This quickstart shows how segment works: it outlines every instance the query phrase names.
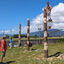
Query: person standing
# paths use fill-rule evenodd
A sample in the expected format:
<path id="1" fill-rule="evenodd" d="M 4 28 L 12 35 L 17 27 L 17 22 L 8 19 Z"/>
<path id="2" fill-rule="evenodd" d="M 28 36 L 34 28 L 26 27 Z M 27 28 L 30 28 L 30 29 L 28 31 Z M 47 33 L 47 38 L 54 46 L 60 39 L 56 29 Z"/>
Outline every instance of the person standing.
<path id="1" fill-rule="evenodd" d="M 2 52 L 0 60 L 1 64 L 3 62 L 3 58 L 4 58 L 6 53 L 7 47 L 6 40 L 5 42 L 6 37 L 3 37 L 1 41 L 1 52 Z"/>
<path id="2" fill-rule="evenodd" d="M 9 42 L 11 43 L 9 45 L 11 49 L 12 47 L 12 39 L 11 37 Z"/>

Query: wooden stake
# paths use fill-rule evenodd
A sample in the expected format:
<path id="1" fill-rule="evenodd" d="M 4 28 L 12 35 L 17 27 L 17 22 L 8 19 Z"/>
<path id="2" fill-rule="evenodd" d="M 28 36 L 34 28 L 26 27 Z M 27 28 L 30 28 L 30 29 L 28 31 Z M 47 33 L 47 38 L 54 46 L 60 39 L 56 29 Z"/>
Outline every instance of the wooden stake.
<path id="1" fill-rule="evenodd" d="M 27 48 L 28 52 L 30 49 L 29 45 L 30 41 L 29 32 L 30 34 L 30 22 L 28 17 L 27 22 Z"/>
<path id="2" fill-rule="evenodd" d="M 19 43 L 18 45 L 20 48 L 21 44 L 21 24 L 19 24 Z"/>
<path id="3" fill-rule="evenodd" d="M 47 36 L 47 16 L 46 9 L 44 9 L 44 19 L 43 17 L 44 21 L 44 58 L 48 58 L 48 47 Z"/>

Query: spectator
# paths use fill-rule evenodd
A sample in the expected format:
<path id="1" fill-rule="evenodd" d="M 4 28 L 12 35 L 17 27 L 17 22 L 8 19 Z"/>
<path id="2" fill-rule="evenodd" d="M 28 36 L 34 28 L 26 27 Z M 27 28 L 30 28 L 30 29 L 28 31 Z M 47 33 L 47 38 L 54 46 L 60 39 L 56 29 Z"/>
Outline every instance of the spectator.
<path id="1" fill-rule="evenodd" d="M 6 53 L 7 47 L 6 40 L 5 42 L 6 37 L 3 37 L 1 41 L 1 52 L 2 52 L 0 60 L 1 64 L 3 62 L 3 58 L 4 58 Z"/>
<path id="2" fill-rule="evenodd" d="M 12 47 L 12 39 L 11 37 L 9 41 L 10 42 L 9 45 L 11 49 Z"/>

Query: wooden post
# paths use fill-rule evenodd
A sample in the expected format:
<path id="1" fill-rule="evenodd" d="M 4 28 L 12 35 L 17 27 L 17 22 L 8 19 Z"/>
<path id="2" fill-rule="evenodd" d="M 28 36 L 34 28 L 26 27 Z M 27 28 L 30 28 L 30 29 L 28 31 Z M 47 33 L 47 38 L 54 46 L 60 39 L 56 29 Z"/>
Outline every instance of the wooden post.
<path id="1" fill-rule="evenodd" d="M 44 10 L 44 19 L 43 17 L 44 21 L 44 58 L 48 58 L 48 47 L 47 36 L 47 13 L 45 8 Z"/>
<path id="2" fill-rule="evenodd" d="M 30 41 L 29 32 L 30 34 L 30 22 L 28 17 L 27 22 L 27 48 L 28 52 L 30 49 L 29 45 Z"/>
<path id="3" fill-rule="evenodd" d="M 21 44 L 21 24 L 19 24 L 19 43 L 18 45 L 20 48 Z"/>

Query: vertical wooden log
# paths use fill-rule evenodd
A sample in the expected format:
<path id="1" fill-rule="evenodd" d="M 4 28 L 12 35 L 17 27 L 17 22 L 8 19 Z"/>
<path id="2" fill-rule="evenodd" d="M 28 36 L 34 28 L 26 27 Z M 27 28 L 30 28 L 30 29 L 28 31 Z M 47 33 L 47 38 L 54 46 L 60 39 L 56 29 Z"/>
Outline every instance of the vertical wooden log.
<path id="1" fill-rule="evenodd" d="M 21 44 L 21 24 L 19 24 L 19 43 L 18 45 L 20 48 Z"/>
<path id="2" fill-rule="evenodd" d="M 29 45 L 30 41 L 29 32 L 30 34 L 30 22 L 28 17 L 27 22 L 27 48 L 28 52 L 30 49 Z"/>
<path id="3" fill-rule="evenodd" d="M 44 11 L 44 19 L 43 17 L 44 21 L 44 58 L 47 58 L 48 56 L 48 47 L 47 36 L 47 13 L 45 8 Z"/>

